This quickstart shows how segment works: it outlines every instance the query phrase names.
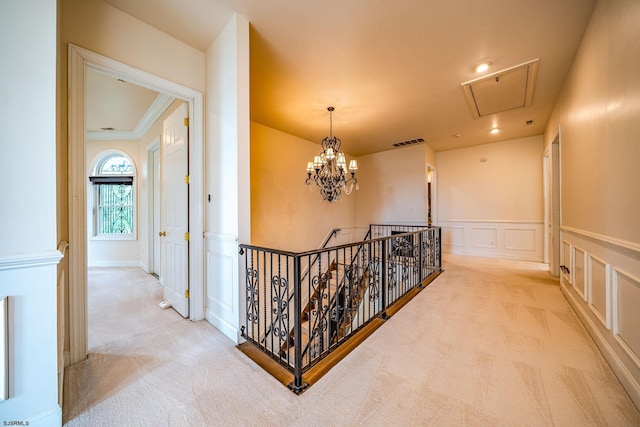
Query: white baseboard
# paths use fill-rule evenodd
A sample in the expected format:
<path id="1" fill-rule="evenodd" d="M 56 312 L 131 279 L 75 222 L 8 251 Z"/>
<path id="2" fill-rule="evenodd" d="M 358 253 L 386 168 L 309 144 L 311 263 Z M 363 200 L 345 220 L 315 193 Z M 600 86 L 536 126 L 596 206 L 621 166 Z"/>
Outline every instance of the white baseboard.
<path id="1" fill-rule="evenodd" d="M 147 264 L 146 264 L 141 261 L 140 261 L 138 266 L 146 273 L 149 274 L 150 272 L 149 268 L 148 268 Z"/>

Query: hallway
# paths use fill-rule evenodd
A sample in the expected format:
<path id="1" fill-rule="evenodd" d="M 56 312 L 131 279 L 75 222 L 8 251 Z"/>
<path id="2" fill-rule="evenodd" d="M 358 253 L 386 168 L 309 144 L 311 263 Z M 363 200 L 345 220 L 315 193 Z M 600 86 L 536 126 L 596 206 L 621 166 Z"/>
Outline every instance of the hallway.
<path id="1" fill-rule="evenodd" d="M 67 426 L 127 426 L 346 425 L 431 425 L 438 426 L 482 425 L 640 426 L 640 415 L 560 291 L 557 281 L 552 280 L 542 264 L 462 256 L 444 255 L 444 273 L 303 395 L 294 395 L 235 348 L 234 343 L 205 321 L 192 323 L 171 310 L 158 309 L 163 291 L 154 278 L 135 268 L 112 269 L 98 268 L 89 270 L 89 359 L 66 369 L 64 421 Z"/>

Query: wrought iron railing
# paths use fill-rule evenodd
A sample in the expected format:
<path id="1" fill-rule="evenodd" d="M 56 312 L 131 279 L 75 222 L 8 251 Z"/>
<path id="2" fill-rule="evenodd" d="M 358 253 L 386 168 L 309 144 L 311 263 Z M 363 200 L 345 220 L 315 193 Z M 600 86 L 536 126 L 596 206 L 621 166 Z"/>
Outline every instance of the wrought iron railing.
<path id="1" fill-rule="evenodd" d="M 306 389 L 302 375 L 376 317 L 386 318 L 387 309 L 411 290 L 423 284 L 425 280 L 441 271 L 441 231 L 439 227 L 384 225 L 371 225 L 364 241 L 297 253 L 240 244 L 246 287 L 246 313 L 242 336 L 291 372 L 295 377 L 290 387 L 296 394 Z"/>

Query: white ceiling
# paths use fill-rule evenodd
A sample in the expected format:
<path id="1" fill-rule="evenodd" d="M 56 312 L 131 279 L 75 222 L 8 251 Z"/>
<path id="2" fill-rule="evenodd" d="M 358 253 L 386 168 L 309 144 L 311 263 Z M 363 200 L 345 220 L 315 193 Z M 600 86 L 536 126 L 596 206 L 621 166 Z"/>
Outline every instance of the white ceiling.
<path id="1" fill-rule="evenodd" d="M 88 69 L 85 77 L 87 89 L 86 104 L 86 126 L 87 132 L 97 132 L 104 131 L 108 128 L 112 128 L 116 131 L 133 131 L 142 117 L 143 117 L 159 94 L 154 91 L 115 78 L 92 69 Z"/>
<path id="2" fill-rule="evenodd" d="M 204 52 L 236 11 L 250 21 L 251 120 L 318 143 L 329 132 L 327 106 L 335 106 L 333 132 L 343 140 L 343 150 L 352 155 L 360 155 L 392 149 L 394 143 L 419 138 L 438 151 L 541 134 L 573 60 L 597 0 L 333 0 L 313 1 L 269 0 L 103 0 L 124 12 Z M 539 58 L 539 65 L 532 105 L 475 119 L 465 99 L 461 84 L 482 76 L 473 72 L 472 67 L 482 59 L 491 59 L 493 66 L 485 76 Z M 487 131 L 497 125 L 502 131 L 494 136 Z"/>

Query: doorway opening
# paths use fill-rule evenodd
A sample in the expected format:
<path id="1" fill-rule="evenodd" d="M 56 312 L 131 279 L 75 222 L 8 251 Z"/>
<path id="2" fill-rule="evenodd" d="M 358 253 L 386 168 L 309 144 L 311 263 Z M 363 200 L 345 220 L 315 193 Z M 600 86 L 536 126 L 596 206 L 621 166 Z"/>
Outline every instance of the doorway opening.
<path id="1" fill-rule="evenodd" d="M 189 122 L 189 198 L 188 207 L 189 231 L 194 236 L 202 235 L 204 226 L 203 203 L 203 104 L 202 93 L 73 45 L 69 45 L 69 96 L 68 100 L 69 140 L 69 235 L 70 247 L 75 249 L 69 253 L 69 293 L 68 297 L 69 317 L 69 365 L 87 358 L 87 199 L 86 145 L 85 138 L 86 125 L 84 116 L 85 106 L 85 74 L 88 67 L 115 76 L 130 82 L 174 97 L 183 101 L 188 105 Z M 189 242 L 188 276 L 191 284 L 188 296 L 190 308 L 189 320 L 200 320 L 204 318 L 203 246 L 201 241 L 194 239 Z"/>
<path id="2" fill-rule="evenodd" d="M 544 262 L 549 265 L 549 272 L 554 277 L 559 277 L 560 273 L 560 238 L 561 216 L 561 176 L 560 169 L 561 165 L 560 156 L 560 129 L 553 141 L 544 152 L 543 163 L 544 197 Z"/>
<path id="3" fill-rule="evenodd" d="M 426 199 L 427 225 L 431 226 L 437 224 L 437 171 L 435 167 L 429 163 L 426 163 L 426 176 L 425 176 L 427 192 Z"/>

